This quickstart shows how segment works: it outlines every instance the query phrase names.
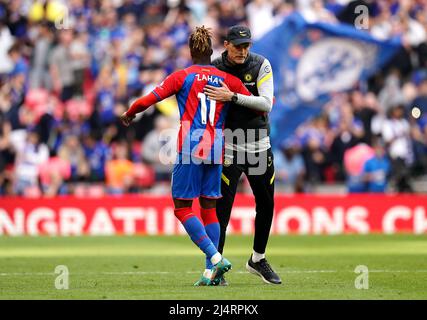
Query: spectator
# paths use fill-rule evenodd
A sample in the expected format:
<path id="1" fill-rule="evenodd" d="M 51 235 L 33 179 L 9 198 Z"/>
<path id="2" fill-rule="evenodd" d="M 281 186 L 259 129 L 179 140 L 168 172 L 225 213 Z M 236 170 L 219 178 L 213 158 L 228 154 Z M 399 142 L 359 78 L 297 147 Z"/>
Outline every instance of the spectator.
<path id="1" fill-rule="evenodd" d="M 39 142 L 39 134 L 34 130 L 28 130 L 26 136 L 24 143 L 15 144 L 14 146 L 16 153 L 14 173 L 14 190 L 17 195 L 25 195 L 29 188 L 38 188 L 39 170 L 39 165 L 48 160 L 49 156 L 49 150 L 47 146 Z"/>
<path id="2" fill-rule="evenodd" d="M 90 181 L 96 182 L 105 181 L 105 169 L 106 163 L 110 156 L 110 150 L 109 146 L 105 144 L 102 140 L 97 139 L 97 137 L 94 133 L 84 136 L 83 142 L 83 146 L 86 158 L 89 164 L 90 170 Z"/>
<path id="3" fill-rule="evenodd" d="M 404 103 L 405 99 L 404 94 L 401 88 L 400 79 L 401 76 L 399 71 L 397 69 L 393 69 L 389 75 L 385 78 L 385 84 L 381 90 L 378 97 L 380 105 L 387 111 L 392 107 L 397 104 Z"/>
<path id="4" fill-rule="evenodd" d="M 404 107 L 400 105 L 396 105 L 391 110 L 389 119 L 385 120 L 382 130 L 382 136 L 387 145 L 388 152 L 391 159 L 393 175 L 398 193 L 399 192 L 412 192 L 413 189 L 410 183 L 410 172 L 409 168 L 413 161 L 413 156 L 410 132 L 410 126 L 408 120 L 404 119 L 405 113 Z"/>
<path id="5" fill-rule="evenodd" d="M 337 21 L 337 20 L 333 14 L 328 10 L 324 7 L 324 4 L 322 0 L 312 0 L 310 1 L 306 1 L 306 3 L 302 8 L 301 12 L 304 18 L 308 21 L 312 23 L 321 21 L 324 22 L 328 22 L 333 23 Z"/>
<path id="6" fill-rule="evenodd" d="M 129 159 L 129 155 L 128 148 L 126 142 L 119 142 L 113 148 L 112 159 L 107 161 L 105 169 L 106 180 L 106 184 L 109 193 L 114 195 L 126 193 L 131 191 L 134 182 L 134 178 L 133 163 Z"/>
<path id="7" fill-rule="evenodd" d="M 349 193 L 360 193 L 367 192 L 367 183 L 365 179 L 365 175 L 363 171 L 365 164 L 367 160 L 373 158 L 375 152 L 371 147 L 363 143 L 361 143 L 346 150 L 344 156 L 344 165 L 346 176 L 346 182 Z"/>
<path id="8" fill-rule="evenodd" d="M 274 18 L 273 14 L 274 4 L 272 1 L 260 0 L 255 0 L 248 4 L 246 8 L 246 12 L 248 17 L 249 27 L 252 32 L 252 37 L 255 41 L 260 38 L 271 29 L 274 27 Z"/>
<path id="9" fill-rule="evenodd" d="M 13 66 L 12 70 L 9 74 L 11 78 L 15 78 L 15 79 L 18 77 L 22 78 L 18 81 L 24 83 L 25 83 L 28 76 L 29 71 L 29 67 L 27 62 L 23 56 L 22 51 L 22 46 L 18 43 L 14 43 L 8 52 L 10 58 L 13 64 Z"/>
<path id="10" fill-rule="evenodd" d="M 373 117 L 377 114 L 379 108 L 377 99 L 374 93 L 370 92 L 364 96 L 361 92 L 355 91 L 351 96 L 352 107 L 353 111 L 354 118 L 359 120 L 363 127 L 363 137 L 361 138 L 366 144 L 371 144 L 372 136 L 372 121 Z"/>
<path id="11" fill-rule="evenodd" d="M 304 186 L 305 172 L 304 161 L 299 151 L 299 147 L 296 141 L 286 141 L 282 144 L 282 148 L 274 154 L 275 164 L 276 180 L 278 184 L 289 186 L 297 193 L 304 192 Z"/>
<path id="12" fill-rule="evenodd" d="M 73 72 L 74 80 L 74 94 L 78 96 L 83 96 L 84 74 L 88 67 L 90 62 L 89 58 L 90 58 L 87 46 L 88 36 L 86 32 L 79 32 L 76 36 L 71 43 L 69 51 L 70 55 Z"/>
<path id="13" fill-rule="evenodd" d="M 344 180 L 345 176 L 343 165 L 344 161 L 344 155 L 346 151 L 356 145 L 363 140 L 364 133 L 363 124 L 358 119 L 354 118 L 351 108 L 350 104 L 344 104 L 341 109 L 341 113 L 340 120 L 338 127 L 335 131 L 336 133 L 335 137 L 330 148 L 330 160 L 335 169 L 336 178 L 341 181 Z"/>
<path id="14" fill-rule="evenodd" d="M 70 167 L 70 173 L 68 179 L 73 182 L 83 181 L 88 179 L 90 175 L 90 169 L 82 147 L 79 142 L 78 136 L 74 135 L 69 135 L 65 137 L 63 144 L 59 147 L 58 154 L 58 158 L 67 163 Z M 57 165 L 63 166 L 57 159 L 53 159 Z"/>
<path id="15" fill-rule="evenodd" d="M 28 19 L 26 18 L 25 5 L 24 0 L 17 0 L 8 2 L 8 25 L 11 32 L 13 36 L 19 39 L 23 39 L 27 36 L 28 28 Z"/>
<path id="16" fill-rule="evenodd" d="M 73 31 L 66 29 L 62 29 L 59 34 L 59 43 L 53 50 L 50 60 L 50 74 L 52 78 L 53 86 L 54 91 L 58 94 L 63 102 L 64 102 L 72 98 L 75 92 L 75 78 L 71 52 L 71 44 L 73 40 Z"/>
<path id="17" fill-rule="evenodd" d="M 53 47 L 54 36 L 51 30 L 51 26 L 48 23 L 44 22 L 39 24 L 36 30 L 37 34 L 36 38 L 34 40 L 35 45 L 33 51 L 31 68 L 30 77 L 30 88 L 46 88 L 50 89 L 52 85 L 48 70 L 49 68 L 49 58 L 51 50 Z"/>
<path id="18" fill-rule="evenodd" d="M 13 45 L 14 41 L 13 37 L 9 29 L 5 23 L 4 19 L 6 18 L 2 17 L 0 19 L 0 76 L 8 74 L 12 69 L 13 67 L 13 63 L 10 58 L 8 54 L 9 49 Z"/>
<path id="19" fill-rule="evenodd" d="M 106 66 L 101 70 L 99 78 L 97 79 L 96 88 L 96 94 L 95 107 L 99 116 L 100 125 L 104 126 L 114 121 L 114 107 L 116 99 L 115 94 L 117 86 L 115 86 L 113 74 L 113 70 L 112 66 Z M 124 65 L 121 65 L 116 71 L 121 82 L 121 89 L 120 94 L 124 94 L 125 86 L 124 80 L 126 71 Z"/>
<path id="20" fill-rule="evenodd" d="M 390 163 L 386 155 L 385 151 L 385 147 L 383 143 L 379 138 L 373 144 L 375 152 L 375 156 L 367 160 L 364 166 L 362 176 L 363 174 L 363 180 L 367 182 L 367 192 L 376 193 L 383 193 L 387 191 L 388 178 L 390 173 Z"/>
<path id="21" fill-rule="evenodd" d="M 156 181 L 170 181 L 172 165 L 175 161 L 176 145 L 176 130 L 171 129 L 171 120 L 170 120 L 164 116 L 158 116 L 155 121 L 155 126 L 154 130 L 147 134 L 142 144 L 142 159 L 147 163 L 154 167 L 156 177 Z"/>
<path id="22" fill-rule="evenodd" d="M 414 125 L 412 129 L 414 141 L 414 147 L 415 159 L 416 161 L 414 170 L 416 174 L 421 175 L 427 173 L 427 117 L 425 114 L 417 123 L 417 125 Z"/>
<path id="23" fill-rule="evenodd" d="M 414 150 L 414 158 L 415 162 L 414 167 L 416 174 L 422 174 L 427 172 L 427 70 L 421 70 L 415 74 L 415 82 L 417 86 L 418 94 L 410 105 L 408 110 L 411 115 L 411 129 L 413 138 Z"/>
<path id="24" fill-rule="evenodd" d="M 309 182 L 313 183 L 317 183 L 325 180 L 324 171 L 326 167 L 327 163 L 326 153 L 321 144 L 321 140 L 314 138 L 316 137 L 311 137 L 307 142 L 302 152 L 309 179 Z"/>
<path id="25" fill-rule="evenodd" d="M 70 178 L 71 174 L 71 167 L 69 162 L 59 157 L 52 153 L 50 158 L 39 166 L 40 180 L 43 193 L 47 196 L 55 196 L 59 194 L 63 195 L 68 192 L 65 182 Z"/>
<path id="26" fill-rule="evenodd" d="M 6 184 L 9 179 L 7 171 L 8 167 L 14 162 L 14 152 L 13 152 L 10 140 L 11 126 L 10 124 L 0 112 L 0 195 L 6 194 Z"/>
<path id="27" fill-rule="evenodd" d="M 417 107 L 420 111 L 420 113 L 418 117 L 420 120 L 427 116 L 427 69 L 423 70 L 421 70 L 417 72 L 414 76 L 414 80 L 416 85 L 417 85 L 418 93 L 416 97 L 409 106 L 413 107 Z"/>

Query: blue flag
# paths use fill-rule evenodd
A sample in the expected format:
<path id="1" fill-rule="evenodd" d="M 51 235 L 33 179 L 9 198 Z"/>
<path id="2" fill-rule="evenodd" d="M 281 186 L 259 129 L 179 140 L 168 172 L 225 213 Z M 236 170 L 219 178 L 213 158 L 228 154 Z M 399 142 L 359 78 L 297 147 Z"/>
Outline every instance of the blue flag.
<path id="1" fill-rule="evenodd" d="M 294 13 L 284 19 L 280 26 L 272 30 L 261 39 L 254 43 L 253 51 L 264 56 L 271 62 L 273 71 L 276 103 L 270 115 L 272 130 L 271 134 L 273 146 L 278 147 L 282 141 L 291 135 L 299 124 L 311 117 L 320 113 L 323 105 L 329 100 L 332 93 L 341 92 L 351 89 L 360 81 L 366 80 L 386 64 L 400 48 L 400 40 L 380 41 L 371 36 L 368 32 L 359 30 L 349 25 L 324 23 L 307 23 L 300 14 Z"/>

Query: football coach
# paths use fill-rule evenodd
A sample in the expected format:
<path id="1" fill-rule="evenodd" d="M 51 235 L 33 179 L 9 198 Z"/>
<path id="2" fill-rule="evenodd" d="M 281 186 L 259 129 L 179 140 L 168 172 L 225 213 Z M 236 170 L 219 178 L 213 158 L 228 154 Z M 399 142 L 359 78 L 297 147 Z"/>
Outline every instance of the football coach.
<path id="1" fill-rule="evenodd" d="M 274 205 L 274 166 L 269 134 L 270 132 L 268 113 L 272 110 L 274 92 L 272 69 L 269 61 L 263 56 L 249 52 L 252 43 L 250 30 L 244 26 L 234 26 L 229 29 L 224 42 L 225 52 L 211 63 L 219 69 L 238 77 L 244 84 L 253 96 L 245 96 L 231 92 L 223 83 L 221 87 L 206 86 L 205 93 L 210 99 L 222 101 L 232 101 L 225 123 L 225 149 L 221 185 L 222 198 L 217 201 L 217 214 L 221 229 L 218 251 L 223 252 L 227 229 L 238 184 L 242 173 L 246 175 L 255 198 L 256 206 L 255 229 L 253 248 L 253 252 L 246 265 L 248 271 L 261 277 L 264 282 L 271 284 L 281 284 L 281 279 L 274 271 L 265 258 L 266 249 L 273 217 Z M 216 279 L 218 285 L 227 285 L 225 278 Z M 259 165 L 264 162 L 264 166 Z"/>

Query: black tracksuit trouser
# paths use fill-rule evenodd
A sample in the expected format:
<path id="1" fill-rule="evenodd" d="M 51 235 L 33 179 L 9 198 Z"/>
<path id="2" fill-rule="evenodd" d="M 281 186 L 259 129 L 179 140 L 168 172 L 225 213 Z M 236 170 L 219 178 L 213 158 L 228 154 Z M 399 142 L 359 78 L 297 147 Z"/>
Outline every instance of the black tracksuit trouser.
<path id="1" fill-rule="evenodd" d="M 250 170 L 257 166 L 262 167 L 258 164 L 253 164 L 253 161 L 236 161 L 239 155 L 236 151 L 232 152 L 232 164 L 229 156 L 227 160 L 227 153 L 231 154 L 231 151 L 226 151 L 226 155 L 223 166 L 221 185 L 222 198 L 218 199 L 216 209 L 221 231 L 218 250 L 222 254 L 224 246 L 226 234 L 226 230 L 229 223 L 232 208 L 239 180 L 242 173 L 246 174 L 251 188 L 255 198 L 256 208 L 254 243 L 253 246 L 254 251 L 258 253 L 265 253 L 273 217 L 274 203 L 274 162 L 273 155 L 271 148 L 267 150 L 254 155 L 257 157 L 264 159 L 265 169 L 255 173 Z M 241 158 L 245 157 L 240 153 Z M 239 164 L 241 162 L 245 163 Z"/>

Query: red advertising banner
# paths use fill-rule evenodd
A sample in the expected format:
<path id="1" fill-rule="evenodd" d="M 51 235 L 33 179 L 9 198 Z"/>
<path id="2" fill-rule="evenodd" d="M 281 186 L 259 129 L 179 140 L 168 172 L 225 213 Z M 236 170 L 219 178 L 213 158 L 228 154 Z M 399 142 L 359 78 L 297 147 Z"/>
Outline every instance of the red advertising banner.
<path id="1" fill-rule="evenodd" d="M 130 235 L 134 234 L 165 235 L 186 234 L 174 214 L 171 197 L 142 196 L 126 195 L 128 196 L 93 198 L 65 197 L 32 199 L 14 198 L 0 198 L 0 235 L 20 236 L 25 235 L 56 235 L 60 236 L 81 235 Z M 276 195 L 274 220 L 271 230 L 272 234 L 333 234 L 354 233 L 358 234 L 377 233 L 393 234 L 401 232 L 419 234 L 427 234 L 427 195 L 361 195 L 339 196 L 303 195 L 288 196 L 284 195 Z M 255 207 L 253 196 L 245 195 L 237 195 L 234 204 L 228 232 L 232 234 L 253 234 Z M 199 210 L 196 200 L 193 206 L 197 214 Z"/>

